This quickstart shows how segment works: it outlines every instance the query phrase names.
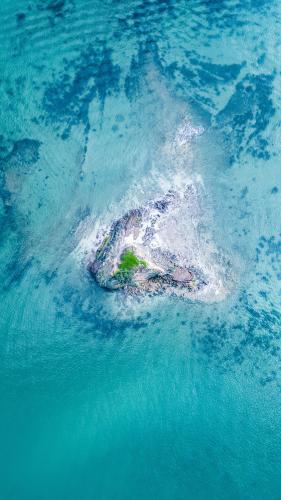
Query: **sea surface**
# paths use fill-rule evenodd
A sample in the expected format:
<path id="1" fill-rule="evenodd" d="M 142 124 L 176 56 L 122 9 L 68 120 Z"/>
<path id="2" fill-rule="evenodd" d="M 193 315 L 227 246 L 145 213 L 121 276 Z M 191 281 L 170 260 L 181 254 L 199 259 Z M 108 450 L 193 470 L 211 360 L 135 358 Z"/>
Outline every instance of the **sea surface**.
<path id="1" fill-rule="evenodd" d="M 281 500 L 281 44 L 281 0 L 1 0 L 0 65 L 0 416 L 0 499 L 10 500 Z M 227 294 L 221 301 L 199 302 L 168 296 L 129 298 L 100 289 L 88 272 L 85 257 L 91 250 L 92 234 L 102 225 L 156 197 L 171 186 L 184 184 L 190 177 L 199 178 L 204 188 L 205 224 L 226 267 Z M 186 145 L 181 150 L 173 147 L 176 142 Z"/>

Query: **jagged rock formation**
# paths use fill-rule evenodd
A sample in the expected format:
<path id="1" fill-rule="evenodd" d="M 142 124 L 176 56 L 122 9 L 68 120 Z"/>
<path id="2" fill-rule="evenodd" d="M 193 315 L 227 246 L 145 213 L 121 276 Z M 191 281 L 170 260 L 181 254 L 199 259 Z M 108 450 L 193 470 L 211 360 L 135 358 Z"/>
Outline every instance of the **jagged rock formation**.
<path id="1" fill-rule="evenodd" d="M 89 266 L 90 271 L 99 285 L 110 290 L 123 289 L 130 293 L 161 293 L 165 292 L 188 296 L 196 296 L 208 288 L 215 288 L 214 283 L 209 282 L 213 279 L 213 274 L 206 272 L 210 264 L 203 260 L 201 266 L 197 244 L 198 236 L 193 224 L 182 226 L 179 217 L 190 215 L 191 207 L 194 212 L 194 201 L 197 195 L 195 188 L 191 184 L 182 195 L 170 190 L 164 198 L 140 208 L 131 210 L 119 219 L 113 222 L 108 233 L 97 249 L 94 257 Z"/>

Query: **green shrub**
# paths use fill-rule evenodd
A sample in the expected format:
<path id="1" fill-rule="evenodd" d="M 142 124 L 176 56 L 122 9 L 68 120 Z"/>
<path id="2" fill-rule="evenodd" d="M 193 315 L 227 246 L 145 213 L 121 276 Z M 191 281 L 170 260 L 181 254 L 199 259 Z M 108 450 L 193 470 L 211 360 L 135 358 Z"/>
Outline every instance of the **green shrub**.
<path id="1" fill-rule="evenodd" d="M 142 259 L 140 259 L 136 256 L 132 250 L 126 250 L 121 256 L 119 265 L 117 270 L 115 274 L 115 277 L 122 283 L 128 281 L 131 276 L 133 269 L 134 269 L 139 266 L 147 267 L 147 263 Z"/>

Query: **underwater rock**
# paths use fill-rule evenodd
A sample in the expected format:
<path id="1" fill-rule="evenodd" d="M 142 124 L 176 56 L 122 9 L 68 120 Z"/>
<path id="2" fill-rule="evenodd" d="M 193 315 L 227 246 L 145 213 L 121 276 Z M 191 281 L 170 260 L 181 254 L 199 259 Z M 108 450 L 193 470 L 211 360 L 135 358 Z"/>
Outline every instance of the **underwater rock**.
<path id="1" fill-rule="evenodd" d="M 150 202 L 146 206 L 128 211 L 124 216 L 113 222 L 107 234 L 97 247 L 94 256 L 89 265 L 89 269 L 96 281 L 100 286 L 110 290 L 122 289 L 131 294 L 148 293 L 167 293 L 198 298 L 207 291 L 208 300 L 217 300 L 215 296 L 221 293 L 219 282 L 213 271 L 213 267 L 204 254 L 200 255 L 198 249 L 198 236 L 192 218 L 197 211 L 194 202 L 197 194 L 195 188 L 191 184 L 182 195 L 174 191 L 169 191 L 162 199 Z"/>

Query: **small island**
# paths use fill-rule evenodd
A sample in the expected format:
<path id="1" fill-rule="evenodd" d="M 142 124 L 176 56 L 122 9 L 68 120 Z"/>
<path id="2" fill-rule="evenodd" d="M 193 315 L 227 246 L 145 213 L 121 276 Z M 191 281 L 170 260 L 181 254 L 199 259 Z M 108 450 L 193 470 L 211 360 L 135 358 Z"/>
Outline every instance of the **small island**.
<path id="1" fill-rule="evenodd" d="M 204 290 L 210 291 L 210 286 L 214 291 L 214 295 L 218 294 L 218 287 L 215 287 L 213 274 L 206 271 L 212 267 L 201 258 L 197 248 L 198 236 L 194 227 L 194 223 L 187 225 L 181 224 L 180 217 L 185 217 L 184 221 L 191 217 L 195 199 L 197 195 L 195 187 L 191 185 L 182 195 L 174 191 L 169 191 L 163 198 L 150 202 L 146 206 L 128 211 L 124 216 L 113 222 L 108 232 L 97 247 L 93 260 L 89 263 L 89 269 L 98 284 L 102 287 L 109 290 L 122 290 L 132 294 L 148 293 L 153 294 L 166 293 L 199 298 L 198 294 L 204 295 Z M 200 266 L 200 257 L 203 261 Z"/>

